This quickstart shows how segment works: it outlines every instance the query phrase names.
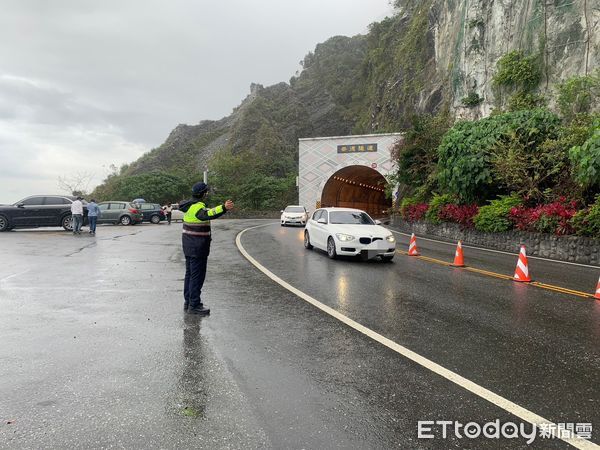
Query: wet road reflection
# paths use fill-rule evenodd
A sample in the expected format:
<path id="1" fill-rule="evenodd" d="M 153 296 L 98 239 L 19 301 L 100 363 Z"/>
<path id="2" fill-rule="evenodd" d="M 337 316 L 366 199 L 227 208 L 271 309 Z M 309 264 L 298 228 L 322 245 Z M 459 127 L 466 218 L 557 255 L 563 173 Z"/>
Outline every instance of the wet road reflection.
<path id="1" fill-rule="evenodd" d="M 346 307 L 348 300 L 348 281 L 346 275 L 342 274 L 337 278 L 338 304 L 341 307 Z"/>
<path id="2" fill-rule="evenodd" d="M 183 322 L 183 365 L 177 388 L 177 400 L 178 413 L 184 416 L 192 418 L 202 419 L 206 418 L 206 412 L 208 395 L 206 382 L 204 350 L 205 352 L 205 344 L 200 333 L 200 329 L 202 318 L 185 314 Z"/>

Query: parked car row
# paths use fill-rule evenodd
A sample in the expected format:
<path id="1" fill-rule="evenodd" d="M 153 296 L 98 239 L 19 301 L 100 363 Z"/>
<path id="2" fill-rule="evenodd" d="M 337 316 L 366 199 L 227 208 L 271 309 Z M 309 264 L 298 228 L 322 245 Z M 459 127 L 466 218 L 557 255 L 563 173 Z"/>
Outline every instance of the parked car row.
<path id="1" fill-rule="evenodd" d="M 10 205 L 0 205 L 0 232 L 18 228 L 57 227 L 62 227 L 70 232 L 73 228 L 71 212 L 71 205 L 76 198 L 72 196 L 52 195 L 31 196 Z M 98 203 L 101 213 L 97 224 L 110 224 L 133 225 L 146 221 L 156 224 L 165 220 L 165 214 L 160 204 L 144 203 L 140 204 L 127 201 L 106 201 Z M 87 204 L 84 200 L 84 225 L 87 225 Z"/>

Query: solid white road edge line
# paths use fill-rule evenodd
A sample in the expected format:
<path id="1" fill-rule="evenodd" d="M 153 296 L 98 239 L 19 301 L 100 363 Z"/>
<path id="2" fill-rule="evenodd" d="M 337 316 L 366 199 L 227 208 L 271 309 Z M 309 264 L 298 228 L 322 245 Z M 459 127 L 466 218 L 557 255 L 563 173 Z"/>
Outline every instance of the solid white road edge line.
<path id="1" fill-rule="evenodd" d="M 590 265 L 586 264 L 555 260 L 547 258 L 527 255 L 528 259 L 535 259 L 560 264 L 565 264 L 584 267 L 592 268 L 596 269 L 600 269 L 600 266 Z M 462 242 L 462 248 L 469 248 L 482 251 L 504 254 L 514 256 L 518 256 L 519 252 L 514 253 L 486 248 L 467 245 Z M 423 237 L 417 236 L 419 240 L 422 240 L 434 242 L 452 246 L 456 246 L 456 243 L 449 242 Z M 392 232 L 397 234 L 406 236 L 410 237 L 412 235 L 407 233 L 401 232 L 388 228 Z"/>
<path id="2" fill-rule="evenodd" d="M 549 424 L 548 430 L 557 438 L 579 449 L 600 449 L 598 445 L 582 438 L 563 438 L 559 436 L 557 425 L 552 422 L 465 378 L 387 338 L 345 316 L 334 309 L 322 303 L 291 285 L 270 271 L 256 260 L 246 251 L 241 242 L 241 237 L 248 231 L 258 228 L 273 225 L 273 222 L 247 228 L 238 233 L 236 237 L 236 245 L 244 257 L 257 268 L 275 282 L 307 302 L 359 332 L 365 335 L 425 368 L 450 381 L 521 419 L 534 425 Z"/>

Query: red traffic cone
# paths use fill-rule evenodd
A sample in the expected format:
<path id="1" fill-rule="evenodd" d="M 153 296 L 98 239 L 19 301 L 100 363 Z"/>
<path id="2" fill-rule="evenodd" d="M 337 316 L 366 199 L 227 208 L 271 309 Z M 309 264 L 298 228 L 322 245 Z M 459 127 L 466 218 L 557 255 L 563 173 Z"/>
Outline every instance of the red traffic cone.
<path id="1" fill-rule="evenodd" d="M 417 247 L 415 234 L 413 233 L 410 240 L 409 247 L 408 255 L 411 256 L 419 256 L 419 253 Z"/>
<path id="2" fill-rule="evenodd" d="M 529 275 L 528 264 L 525 247 L 526 246 L 522 245 L 520 251 L 519 257 L 515 271 L 514 277 L 514 281 L 521 282 L 530 282 L 532 281 Z"/>
<path id="3" fill-rule="evenodd" d="M 594 297 L 596 299 L 600 300 L 600 279 L 599 279 L 596 290 Z"/>
<path id="4" fill-rule="evenodd" d="M 461 241 L 458 241 L 457 248 L 456 248 L 454 261 L 452 265 L 456 267 L 463 267 L 465 266 L 464 262 L 464 258 Z"/>

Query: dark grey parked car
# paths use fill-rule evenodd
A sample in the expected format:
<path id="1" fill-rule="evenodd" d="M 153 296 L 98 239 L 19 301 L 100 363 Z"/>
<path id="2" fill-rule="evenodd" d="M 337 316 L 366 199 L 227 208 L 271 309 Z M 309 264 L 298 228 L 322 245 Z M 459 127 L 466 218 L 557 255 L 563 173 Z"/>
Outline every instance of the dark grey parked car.
<path id="1" fill-rule="evenodd" d="M 98 224 L 107 223 L 127 225 L 134 225 L 142 222 L 142 214 L 139 208 L 139 205 L 125 201 L 106 201 L 98 204 L 101 214 L 97 222 Z"/>
<path id="2" fill-rule="evenodd" d="M 150 222 L 154 224 L 160 223 L 160 221 L 165 220 L 165 214 L 161 206 L 162 205 L 150 203 L 143 203 L 138 205 L 143 215 L 143 221 Z"/>
<path id="3" fill-rule="evenodd" d="M 0 231 L 7 231 L 14 228 L 60 227 L 61 226 L 66 230 L 71 231 L 72 227 L 71 204 L 77 197 L 58 195 L 38 195 L 25 198 L 11 205 L 0 205 Z M 87 210 L 85 207 L 86 203 L 84 202 L 84 225 L 87 221 Z"/>

